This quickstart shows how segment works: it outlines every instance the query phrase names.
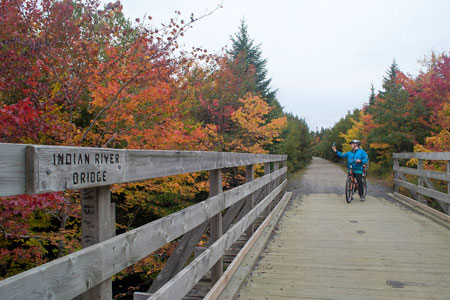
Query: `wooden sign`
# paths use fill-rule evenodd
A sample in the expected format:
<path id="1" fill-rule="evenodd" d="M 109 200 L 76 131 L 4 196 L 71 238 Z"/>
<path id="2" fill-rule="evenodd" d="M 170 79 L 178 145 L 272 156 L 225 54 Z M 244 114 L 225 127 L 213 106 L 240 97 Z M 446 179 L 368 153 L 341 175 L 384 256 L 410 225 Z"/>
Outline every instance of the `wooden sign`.
<path id="1" fill-rule="evenodd" d="M 27 193 L 38 193 L 71 189 L 75 189 L 107 185 L 120 182 L 124 174 L 125 162 L 125 151 L 121 150 L 92 148 L 53 147 L 40 146 L 28 146 L 26 150 Z"/>

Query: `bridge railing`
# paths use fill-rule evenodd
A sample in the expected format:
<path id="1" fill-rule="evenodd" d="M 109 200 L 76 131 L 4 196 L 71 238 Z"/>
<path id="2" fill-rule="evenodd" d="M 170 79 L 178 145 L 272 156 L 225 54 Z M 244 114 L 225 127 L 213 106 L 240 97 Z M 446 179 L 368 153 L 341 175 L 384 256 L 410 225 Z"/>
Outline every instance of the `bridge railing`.
<path id="1" fill-rule="evenodd" d="M 448 215 L 450 211 L 450 152 L 417 152 L 415 153 L 393 153 L 393 160 L 394 182 L 394 192 L 398 193 L 400 187 L 406 188 L 414 199 L 413 204 L 420 207 L 441 218 L 450 221 L 450 217 Z M 424 161 L 432 161 L 444 163 L 446 167 L 446 172 L 424 169 Z M 439 203 L 440 209 L 446 213 L 444 214 L 427 206 L 427 201 L 425 197 L 436 200 Z M 400 166 L 400 159 L 406 160 L 417 159 L 417 168 L 412 168 L 404 166 Z M 445 182 L 447 193 L 438 190 L 432 180 L 440 182 Z M 417 184 L 409 182 L 405 175 L 410 175 L 417 176 Z"/>
<path id="2" fill-rule="evenodd" d="M 81 236 L 83 249 L 4 280 L 0 281 L 0 294 L 2 299 L 112 299 L 111 277 L 168 243 L 182 236 L 176 249 L 150 289 L 152 299 L 180 299 L 211 269 L 212 285 L 219 279 L 223 271 L 222 257 L 229 247 L 246 231 L 248 238 L 252 233 L 255 219 L 272 208 L 281 197 L 286 185 L 286 155 L 281 155 L 188 151 L 119 150 L 115 149 L 7 144 L 0 143 L 0 196 L 40 193 L 79 189 L 81 197 Z M 111 199 L 110 186 L 114 184 L 200 171 L 209 171 L 210 197 L 204 201 L 115 237 L 115 211 Z M 221 169 L 246 166 L 246 183 L 223 193 Z M 183 269 L 209 223 L 210 237 L 208 248 Z M 254 164 L 264 164 L 264 176 L 254 179 Z"/>

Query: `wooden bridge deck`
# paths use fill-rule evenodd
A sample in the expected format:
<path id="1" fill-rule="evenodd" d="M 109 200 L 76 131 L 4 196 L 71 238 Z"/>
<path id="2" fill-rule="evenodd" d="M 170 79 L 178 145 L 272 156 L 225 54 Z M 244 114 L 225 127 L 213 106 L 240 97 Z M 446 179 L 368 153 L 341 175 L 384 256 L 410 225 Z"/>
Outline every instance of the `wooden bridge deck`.
<path id="1" fill-rule="evenodd" d="M 278 228 L 252 273 L 240 291 L 238 299 L 386 299 L 450 299 L 450 230 L 426 217 L 398 203 L 379 198 L 368 196 L 366 202 L 360 202 L 358 197 L 350 204 L 345 203 L 344 195 L 316 193 L 312 193 L 295 198 L 280 222 Z M 341 176 L 319 176 L 323 182 L 316 183 L 317 187 L 336 184 L 334 177 L 344 187 L 345 173 L 332 165 L 324 165 L 325 161 L 316 159 L 305 177 L 311 178 L 312 173 L 323 172 L 325 166 L 328 174 L 333 173 Z"/>

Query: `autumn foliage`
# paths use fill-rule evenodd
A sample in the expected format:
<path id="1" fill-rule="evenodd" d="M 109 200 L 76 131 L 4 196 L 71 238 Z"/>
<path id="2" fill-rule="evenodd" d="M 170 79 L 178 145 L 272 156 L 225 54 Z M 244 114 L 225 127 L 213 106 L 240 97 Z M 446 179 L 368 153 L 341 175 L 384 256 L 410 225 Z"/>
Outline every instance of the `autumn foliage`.
<path id="1" fill-rule="evenodd" d="M 189 52 L 180 49 L 178 41 L 198 18 L 192 16 L 186 21 L 182 19 L 180 12 L 176 11 L 172 19 L 158 27 L 151 23 L 151 19 L 130 21 L 123 14 L 120 1 L 101 7 L 98 0 L 2 0 L 0 8 L 0 142 L 143 149 L 205 150 L 268 153 L 282 144 L 288 122 L 286 116 L 268 117 L 273 110 L 264 97 L 268 90 L 267 81 L 263 92 L 258 92 L 255 66 L 248 63 L 242 73 L 242 53 L 235 59 L 229 54 L 209 55 L 205 49 L 196 48 Z M 0 278 L 10 276 L 80 248 L 80 212 L 79 197 L 76 191 L 29 196 L 6 197 L 0 199 Z M 207 194 L 207 173 L 196 173 L 114 186 L 112 192 L 117 208 L 117 228 L 120 233 L 203 200 Z M 152 276 L 159 270 L 166 254 L 173 250 L 173 245 L 168 245 L 159 253 L 147 258 L 139 264 L 116 277 L 119 281 L 129 274 Z M 275 93 L 271 92 L 271 101 L 275 101 Z M 294 132 L 292 125 L 289 132 Z"/>

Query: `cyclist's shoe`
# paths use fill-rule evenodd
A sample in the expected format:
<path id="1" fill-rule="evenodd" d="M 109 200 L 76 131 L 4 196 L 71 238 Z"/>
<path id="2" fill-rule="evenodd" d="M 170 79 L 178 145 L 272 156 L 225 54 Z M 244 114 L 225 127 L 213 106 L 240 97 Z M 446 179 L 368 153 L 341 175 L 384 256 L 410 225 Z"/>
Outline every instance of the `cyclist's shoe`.
<path id="1" fill-rule="evenodd" d="M 365 201 L 365 197 L 364 196 L 360 198 L 360 201 L 363 202 Z"/>

